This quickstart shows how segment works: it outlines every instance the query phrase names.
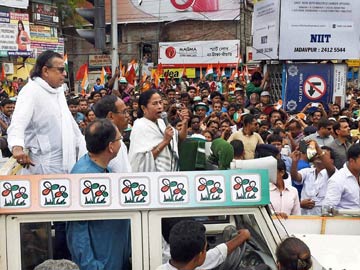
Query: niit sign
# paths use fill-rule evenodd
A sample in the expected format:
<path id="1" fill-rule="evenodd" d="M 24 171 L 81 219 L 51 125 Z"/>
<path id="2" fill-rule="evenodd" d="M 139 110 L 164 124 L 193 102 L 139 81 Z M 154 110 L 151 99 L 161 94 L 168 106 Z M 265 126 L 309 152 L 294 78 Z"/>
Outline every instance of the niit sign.
<path id="1" fill-rule="evenodd" d="M 329 43 L 330 37 L 331 39 L 331 34 L 311 34 L 310 38 L 310 42 L 313 43 Z"/>

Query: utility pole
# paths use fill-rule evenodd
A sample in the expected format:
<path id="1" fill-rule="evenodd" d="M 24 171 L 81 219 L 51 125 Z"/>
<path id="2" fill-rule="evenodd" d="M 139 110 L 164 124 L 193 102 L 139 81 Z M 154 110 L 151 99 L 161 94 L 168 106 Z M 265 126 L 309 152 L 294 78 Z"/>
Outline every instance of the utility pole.
<path id="1" fill-rule="evenodd" d="M 111 0 L 111 39 L 112 53 L 111 57 L 112 61 L 112 77 L 115 73 L 116 68 L 119 66 L 118 60 L 119 62 L 118 55 L 118 31 L 117 10 L 117 0 Z M 118 90 L 118 80 L 115 80 L 113 87 L 113 89 Z"/>

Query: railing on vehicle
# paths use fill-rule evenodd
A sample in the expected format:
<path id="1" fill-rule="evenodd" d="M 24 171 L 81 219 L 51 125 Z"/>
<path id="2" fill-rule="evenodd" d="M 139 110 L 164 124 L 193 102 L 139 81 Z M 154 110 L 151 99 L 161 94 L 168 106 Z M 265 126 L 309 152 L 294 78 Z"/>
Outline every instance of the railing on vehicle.
<path id="1" fill-rule="evenodd" d="M 132 258 L 132 269 L 152 269 L 161 262 L 161 217 L 163 212 L 167 217 L 175 216 L 200 215 L 206 216 L 244 214 L 253 215 L 265 230 L 264 237 L 271 238 L 271 252 L 275 250 L 277 240 L 274 240 L 271 231 L 263 220 L 263 216 L 270 220 L 264 207 L 270 203 L 268 171 L 263 169 L 257 170 L 197 171 L 162 173 L 99 174 L 38 175 L 14 175 L 0 176 L 0 238 L 8 240 L 0 242 L 0 269 L 31 269 L 23 267 L 23 232 L 32 224 L 43 224 L 41 231 L 47 234 L 46 240 L 54 233 L 53 223 L 76 220 L 118 219 L 129 219 L 131 224 L 132 254 L 136 254 L 142 259 Z M 44 246 L 47 256 L 52 257 L 52 247 L 50 243 Z M 36 228 L 27 232 L 31 237 Z"/>

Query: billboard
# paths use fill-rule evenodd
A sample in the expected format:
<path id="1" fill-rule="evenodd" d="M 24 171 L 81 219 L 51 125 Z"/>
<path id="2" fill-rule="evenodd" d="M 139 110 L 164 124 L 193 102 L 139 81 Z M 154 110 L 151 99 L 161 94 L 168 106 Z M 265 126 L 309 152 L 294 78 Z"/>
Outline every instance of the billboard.
<path id="1" fill-rule="evenodd" d="M 220 63 L 224 66 L 233 66 L 238 63 L 240 55 L 240 40 L 213 40 L 211 41 L 195 41 L 173 42 L 159 42 L 159 56 L 158 63 L 174 67 L 191 67 L 205 66 L 208 64 L 216 64 Z"/>
<path id="2" fill-rule="evenodd" d="M 150 22 L 168 21 L 191 20 L 238 20 L 240 12 L 240 4 L 241 0 L 141 0 L 143 1 L 135 0 L 118 0 L 118 19 L 119 23 Z M 110 13 L 108 15 L 107 21 L 110 21 Z"/>
<path id="3" fill-rule="evenodd" d="M 360 35 L 360 16 L 357 14 L 360 9 L 360 0 L 318 1 L 305 1 L 287 0 L 281 2 L 280 48 L 279 58 L 282 60 L 291 59 L 359 59 L 360 45 L 359 39 Z"/>
<path id="4" fill-rule="evenodd" d="M 29 24 L 29 15 L 24 13 L 6 12 L 0 12 L 0 56 L 28 56 L 32 53 L 30 47 L 31 42 Z"/>
<path id="5" fill-rule="evenodd" d="M 259 60 L 278 59 L 279 33 L 280 4 L 280 0 L 266 0 L 259 2 L 254 5 L 253 22 L 253 43 L 252 54 L 253 60 Z"/>

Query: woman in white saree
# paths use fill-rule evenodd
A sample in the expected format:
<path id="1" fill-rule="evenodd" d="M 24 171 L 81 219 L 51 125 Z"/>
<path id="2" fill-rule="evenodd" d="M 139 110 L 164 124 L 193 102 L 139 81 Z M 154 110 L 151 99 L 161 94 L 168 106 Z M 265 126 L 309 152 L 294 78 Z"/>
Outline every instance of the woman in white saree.
<path id="1" fill-rule="evenodd" d="M 173 171 L 178 171 L 178 146 L 179 140 L 185 140 L 187 133 L 187 123 L 189 118 L 188 113 L 185 109 L 178 115 L 183 123 L 183 127 L 179 132 L 170 125 L 166 125 L 165 121 L 160 117 L 163 110 L 162 98 L 156 90 L 149 90 L 140 94 L 139 103 L 139 110 L 138 114 L 139 118 L 135 121 L 131 132 L 130 139 L 129 159 L 133 172 L 147 172 L 158 171 L 162 172 Z"/>

